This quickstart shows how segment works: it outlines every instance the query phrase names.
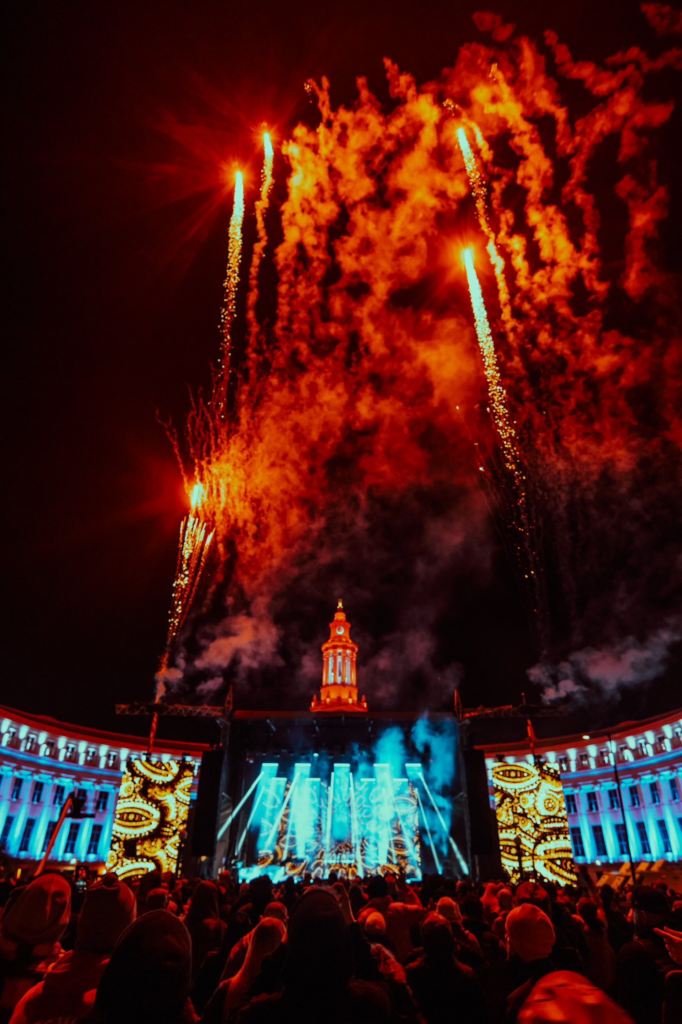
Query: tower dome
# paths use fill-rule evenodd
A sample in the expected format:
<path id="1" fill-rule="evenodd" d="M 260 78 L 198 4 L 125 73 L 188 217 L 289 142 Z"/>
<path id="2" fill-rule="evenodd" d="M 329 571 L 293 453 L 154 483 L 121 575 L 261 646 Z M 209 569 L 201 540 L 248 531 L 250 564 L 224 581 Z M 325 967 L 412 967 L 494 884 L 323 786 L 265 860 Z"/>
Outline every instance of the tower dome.
<path id="1" fill-rule="evenodd" d="M 350 638 L 351 625 L 346 618 L 342 601 L 339 600 L 333 622 L 330 625 L 330 638 L 321 648 L 323 655 L 323 668 L 322 685 L 319 698 L 315 696 L 311 704 L 311 712 L 355 713 L 363 713 L 368 710 L 365 695 L 359 700 L 357 684 L 357 645 Z"/>

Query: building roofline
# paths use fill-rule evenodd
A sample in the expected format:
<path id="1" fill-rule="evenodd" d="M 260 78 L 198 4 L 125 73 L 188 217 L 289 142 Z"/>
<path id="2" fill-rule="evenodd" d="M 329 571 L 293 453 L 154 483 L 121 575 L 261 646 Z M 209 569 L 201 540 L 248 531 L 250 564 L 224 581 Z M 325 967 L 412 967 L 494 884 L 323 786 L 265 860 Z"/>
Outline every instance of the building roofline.
<path id="1" fill-rule="evenodd" d="M 0 717 L 5 717 L 34 729 L 60 733 L 67 737 L 121 747 L 145 748 L 147 743 L 146 737 L 106 731 L 74 725 L 50 717 L 31 714 L 0 704 Z M 177 752 L 198 753 L 211 749 L 211 744 L 191 741 L 166 739 L 157 739 L 155 746 L 165 753 Z"/>
<path id="2" fill-rule="evenodd" d="M 547 738 L 536 737 L 535 748 L 537 752 L 543 752 L 574 747 L 580 747 L 601 741 L 616 740 L 632 734 L 653 731 L 665 725 L 677 722 L 682 719 L 682 708 L 646 719 L 630 720 L 608 728 L 593 730 L 588 733 L 579 733 Z M 503 743 L 477 743 L 476 749 L 482 750 L 489 755 L 500 755 L 530 752 L 530 745 L 525 739 Z M 589 739 L 583 739 L 586 734 Z"/>

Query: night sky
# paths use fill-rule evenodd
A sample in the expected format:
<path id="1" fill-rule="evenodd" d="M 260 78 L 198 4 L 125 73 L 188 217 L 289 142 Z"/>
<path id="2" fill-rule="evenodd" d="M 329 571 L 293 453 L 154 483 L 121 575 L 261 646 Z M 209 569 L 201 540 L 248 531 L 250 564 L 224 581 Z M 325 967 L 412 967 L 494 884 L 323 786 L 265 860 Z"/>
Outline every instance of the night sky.
<path id="1" fill-rule="evenodd" d="M 5 442 L 3 704 L 81 724 L 132 731 L 141 721 L 116 719 L 114 703 L 150 699 L 164 639 L 178 528 L 187 503 L 173 453 L 158 416 L 181 425 L 188 406 L 188 388 L 206 387 L 216 354 L 230 202 L 220 184 L 234 161 L 258 169 L 258 128 L 265 120 L 282 140 L 301 117 L 313 125 L 316 117 L 303 87 L 307 78 L 329 77 L 334 105 L 354 101 L 356 76 L 364 75 L 380 99 L 388 97 L 382 60 L 386 55 L 423 84 L 451 65 L 461 44 L 483 38 L 470 18 L 481 4 L 367 2 L 256 4 L 146 2 L 13 4 L 6 6 L 7 111 L 4 119 L 6 194 L 3 435 Z M 451 578 L 439 580 L 451 613 L 441 618 L 444 678 L 434 689 L 436 706 L 451 707 L 451 682 L 459 678 L 464 704 L 518 702 L 537 654 L 503 547 L 492 548 L 485 585 L 478 581 L 475 558 L 466 559 Z M 553 28 L 577 58 L 596 61 L 636 43 L 657 50 L 656 38 L 634 2 L 498 2 L 493 9 L 539 42 L 545 29 Z M 680 643 L 673 643 L 658 679 L 586 714 L 609 722 L 679 706 Z M 661 238 L 665 269 L 680 274 L 679 115 L 677 111 L 661 136 L 660 177 L 672 190 L 670 213 Z M 327 592 L 290 591 L 288 616 L 307 618 L 299 633 L 316 653 L 323 641 L 345 578 L 323 578 Z M 362 601 L 346 603 L 357 640 L 391 632 L 381 588 L 365 578 Z M 305 699 L 290 684 L 286 665 L 271 672 L 272 705 L 305 708 Z M 670 623 L 677 599 L 672 591 L 682 563 L 666 532 L 672 582 L 660 622 Z M 660 521 L 671 524 L 679 511 L 678 494 L 670 492 Z M 416 707 L 414 683 L 397 700 Z M 679 89 L 679 76 L 664 83 L 669 98 Z M 236 696 L 241 707 L 253 706 L 245 687 Z M 397 560 L 408 543 L 401 533 Z"/>

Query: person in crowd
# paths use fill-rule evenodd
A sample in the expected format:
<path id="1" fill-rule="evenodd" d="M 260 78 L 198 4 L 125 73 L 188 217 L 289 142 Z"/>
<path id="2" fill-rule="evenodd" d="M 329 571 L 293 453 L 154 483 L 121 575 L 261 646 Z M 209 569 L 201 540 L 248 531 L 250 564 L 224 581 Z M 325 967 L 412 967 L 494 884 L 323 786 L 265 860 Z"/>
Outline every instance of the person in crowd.
<path id="1" fill-rule="evenodd" d="M 89 1024 L 194 1024 L 196 1016 L 189 1000 L 192 951 L 190 936 L 186 927 L 176 916 L 165 910 L 156 910 L 145 914 L 129 926 L 119 939 L 98 985 L 93 1012 L 84 1019 Z"/>
<path id="2" fill-rule="evenodd" d="M 503 944 L 491 929 L 484 917 L 484 909 L 480 898 L 473 894 L 469 894 L 460 905 L 462 916 L 462 926 L 466 932 L 471 934 L 476 938 L 483 956 L 491 966 L 500 963 L 504 960 L 505 953 Z"/>
<path id="3" fill-rule="evenodd" d="M 60 942 L 70 920 L 71 908 L 71 886 L 62 875 L 54 873 L 47 873 L 36 878 L 26 887 L 15 890 L 5 908 L 0 925 L 0 1024 L 6 1024 L 16 1006 L 25 994 L 44 977 L 48 968 L 58 960 L 63 951 Z"/>
<path id="4" fill-rule="evenodd" d="M 146 896 L 144 913 L 149 912 L 154 910 L 169 909 L 169 891 L 165 888 L 158 888 L 150 891 Z"/>
<path id="5" fill-rule="evenodd" d="M 670 907 L 665 897 L 659 890 L 643 885 L 634 891 L 632 899 L 634 938 L 622 946 L 618 954 L 613 992 L 617 1000 L 627 1011 L 637 1024 L 657 1024 L 661 1021 L 667 974 L 675 969 L 675 964 L 668 952 L 665 939 L 660 934 L 669 919 Z"/>
<path id="6" fill-rule="evenodd" d="M 631 941 L 633 936 L 633 929 L 632 925 L 621 911 L 617 894 L 611 885 L 605 883 L 599 888 L 598 892 L 607 926 L 607 932 L 609 943 L 617 955 L 624 943 Z"/>
<path id="7" fill-rule="evenodd" d="M 633 1024 L 631 1017 L 599 988 L 591 984 L 584 976 L 572 972 L 562 971 L 548 974 L 536 983 L 518 1014 L 518 1024 Z"/>
<path id="8" fill-rule="evenodd" d="M 75 1024 L 92 1008 L 97 986 L 113 949 L 119 937 L 135 918 L 136 902 L 132 891 L 114 875 L 108 874 L 88 889 L 78 920 L 75 948 L 63 954 L 48 971 L 44 979 L 28 991 L 17 1005 L 12 1015 L 10 1024 L 42 1024 L 47 1021 L 57 1020 L 62 1024 Z"/>
<path id="9" fill-rule="evenodd" d="M 256 928 L 252 928 L 234 944 L 222 973 L 222 978 L 227 979 L 235 975 L 244 963 L 251 940 Z M 286 927 L 288 916 L 287 906 L 281 901 L 273 901 L 264 908 L 261 920 L 268 918 L 273 918 L 279 921 Z"/>
<path id="10" fill-rule="evenodd" d="M 455 953 L 460 962 L 476 969 L 480 968 L 483 958 L 480 946 L 476 937 L 463 926 L 460 908 L 456 901 L 450 897 L 444 896 L 439 899 L 436 905 L 436 913 L 440 914 L 448 923 L 452 933 L 455 945 Z"/>
<path id="11" fill-rule="evenodd" d="M 483 1024 L 487 1019 L 486 1005 L 480 987 L 475 979 L 473 970 L 459 962 L 455 956 L 453 935 L 447 920 L 439 914 L 431 912 L 423 921 L 421 931 L 423 953 L 421 957 L 406 966 L 406 979 L 427 1024 L 452 1024 L 453 1018 L 460 1024 Z"/>
<path id="12" fill-rule="evenodd" d="M 577 908 L 579 919 L 582 923 L 588 950 L 588 955 L 585 972 L 590 981 L 604 991 L 608 991 L 613 981 L 615 973 L 616 956 L 608 940 L 606 925 L 599 915 L 599 908 L 596 902 L 588 897 L 584 897 L 579 900 Z"/>
<path id="13" fill-rule="evenodd" d="M 506 918 L 506 929 L 509 960 L 508 981 L 507 985 L 509 992 L 506 1009 L 506 1018 L 510 1023 L 516 1020 L 518 1011 L 537 981 L 546 975 L 555 971 L 555 964 L 549 959 L 555 943 L 555 934 L 553 925 L 547 914 L 533 903 L 523 903 L 512 910 Z"/>
<path id="14" fill-rule="evenodd" d="M 403 963 L 414 949 L 410 932 L 413 926 L 421 923 L 426 915 L 426 911 L 416 893 L 400 880 L 395 894 L 400 898 L 394 900 L 389 893 L 386 879 L 380 875 L 370 878 L 367 887 L 368 901 L 362 909 L 360 917 L 361 922 L 371 911 L 377 911 L 382 914 L 386 922 L 387 933 L 398 960 Z"/>
<path id="15" fill-rule="evenodd" d="M 219 917 L 218 888 L 212 881 L 201 881 L 195 889 L 185 920 L 185 924 L 192 940 L 193 974 L 194 982 L 206 956 L 220 947 L 226 927 L 225 922 Z"/>
<path id="16" fill-rule="evenodd" d="M 379 984 L 357 980 L 354 976 L 353 945 L 349 926 L 339 903 L 331 892 L 313 886 L 300 897 L 291 912 L 287 937 L 287 950 L 281 990 L 275 994 L 258 996 L 235 1014 L 235 1024 L 283 1024 L 288 1021 L 304 1024 L 381 1024 L 390 1020 L 390 1002 L 388 996 Z"/>
<path id="17" fill-rule="evenodd" d="M 222 977 L 232 977 L 224 972 L 232 951 L 252 930 L 250 917 L 243 911 L 239 910 L 233 913 L 228 921 L 221 946 L 217 951 L 207 954 L 198 972 L 192 991 L 192 1001 L 196 1010 L 201 1013 L 208 1003 L 220 983 Z"/>
<path id="18" fill-rule="evenodd" d="M 286 933 L 285 925 L 278 919 L 263 917 L 252 931 L 244 962 L 236 973 L 228 979 L 222 981 L 211 999 L 201 1019 L 202 1024 L 221 1024 L 235 1015 L 236 1008 L 250 997 L 252 988 L 261 972 L 264 961 L 275 953 Z"/>

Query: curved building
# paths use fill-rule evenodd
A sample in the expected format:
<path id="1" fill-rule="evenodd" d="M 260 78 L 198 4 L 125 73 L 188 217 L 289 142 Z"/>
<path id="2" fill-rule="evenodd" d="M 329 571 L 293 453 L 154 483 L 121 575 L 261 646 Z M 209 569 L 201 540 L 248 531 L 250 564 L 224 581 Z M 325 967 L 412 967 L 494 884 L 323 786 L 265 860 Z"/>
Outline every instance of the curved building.
<path id="1" fill-rule="evenodd" d="M 618 871 L 631 862 L 637 865 L 650 866 L 651 862 L 674 862 L 682 860 L 682 710 L 651 719 L 624 723 L 612 729 L 548 740 L 538 739 L 535 745 L 535 754 L 559 768 L 563 785 L 575 863 L 595 866 L 602 871 Z M 492 798 L 492 766 L 495 761 L 534 761 L 528 747 L 517 744 L 484 745 L 490 790 Z"/>
<path id="2" fill-rule="evenodd" d="M 116 798 L 127 759 L 144 756 L 146 745 L 144 738 L 99 731 L 62 723 L 47 717 L 33 716 L 0 705 L 0 852 L 18 860 L 39 861 L 45 852 L 68 794 L 83 798 L 84 817 L 78 819 L 66 817 L 50 857 L 50 863 L 86 862 L 95 867 L 103 864 L 109 851 Z M 180 758 L 183 754 L 198 761 L 208 746 L 162 739 L 154 756 L 164 760 Z"/>

